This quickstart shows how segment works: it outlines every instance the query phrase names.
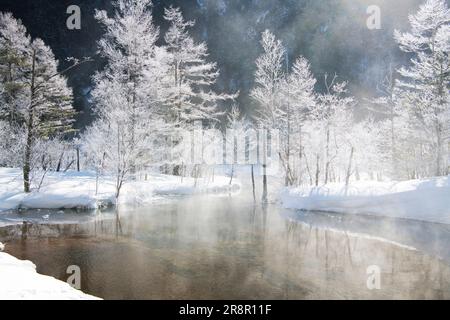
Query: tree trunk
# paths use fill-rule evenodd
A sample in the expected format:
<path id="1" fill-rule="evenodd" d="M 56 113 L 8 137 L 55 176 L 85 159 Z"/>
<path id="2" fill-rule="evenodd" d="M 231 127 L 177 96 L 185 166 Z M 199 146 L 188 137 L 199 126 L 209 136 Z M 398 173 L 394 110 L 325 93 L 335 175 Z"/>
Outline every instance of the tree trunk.
<path id="1" fill-rule="evenodd" d="M 95 192 L 96 197 L 98 193 L 99 179 L 99 170 L 96 170 L 96 176 L 95 191 Z"/>
<path id="2" fill-rule="evenodd" d="M 117 136 L 117 155 L 118 159 L 117 164 L 117 171 L 116 188 L 116 192 L 115 196 L 116 200 L 116 207 L 118 204 L 118 198 L 119 198 L 122 185 L 123 181 L 123 172 L 121 168 L 121 164 L 120 157 L 121 151 L 120 132 L 120 125 L 118 125 Z"/>
<path id="3" fill-rule="evenodd" d="M 438 123 L 436 127 L 437 141 L 436 168 L 436 176 L 440 176 L 442 173 L 442 166 L 441 162 L 442 158 L 442 148 L 443 150 L 442 143 L 442 134 L 441 125 L 439 124 Z"/>
<path id="4" fill-rule="evenodd" d="M 320 157 L 318 153 L 316 156 L 316 167 L 315 184 L 316 188 L 319 184 L 320 170 L 320 163 L 319 165 Z"/>
<path id="5" fill-rule="evenodd" d="M 350 180 L 352 166 L 352 162 L 354 153 L 354 147 L 352 147 L 351 150 L 349 162 L 347 170 L 345 186 L 345 193 L 347 196 L 348 188 Z"/>
<path id="6" fill-rule="evenodd" d="M 306 168 L 309 176 L 309 179 L 310 185 L 313 185 L 313 178 L 312 173 L 310 168 L 308 159 L 305 152 L 303 150 L 303 156 L 304 154 Z"/>
<path id="7" fill-rule="evenodd" d="M 302 184 L 303 182 L 302 160 L 303 154 L 303 150 L 302 131 L 302 127 L 300 124 L 299 129 L 299 154 L 298 171 L 297 184 L 298 186 Z"/>
<path id="8" fill-rule="evenodd" d="M 200 169 L 199 164 L 195 164 L 197 165 L 194 165 L 194 187 L 197 187 L 199 175 L 200 173 Z"/>
<path id="9" fill-rule="evenodd" d="M 286 166 L 285 181 L 285 185 L 286 187 L 290 185 L 291 184 L 290 181 L 291 181 L 290 176 L 291 172 L 290 163 L 290 148 L 291 150 L 290 141 L 291 126 L 291 122 L 289 106 L 288 104 L 288 112 L 287 116 L 288 118 L 287 137 L 286 156 Z"/>
<path id="10" fill-rule="evenodd" d="M 64 148 L 59 158 L 56 170 L 56 172 L 60 172 L 61 167 L 63 158 L 64 156 L 64 152 L 65 154 Z"/>
<path id="11" fill-rule="evenodd" d="M 391 102 L 391 116 L 390 114 L 391 120 L 391 154 L 392 160 L 391 158 L 392 164 L 392 172 L 395 177 L 398 175 L 397 170 L 397 165 L 396 146 L 395 134 L 394 113 L 394 106 Z"/>
<path id="12" fill-rule="evenodd" d="M 34 122 L 33 124 L 34 118 L 34 107 L 35 85 L 35 77 L 36 53 L 33 49 L 32 66 L 31 82 L 30 93 L 30 102 L 28 110 L 27 132 L 27 136 L 25 150 L 23 172 L 24 190 L 25 194 L 30 192 L 30 180 L 31 162 L 31 158 L 33 138 Z"/>
<path id="13" fill-rule="evenodd" d="M 266 164 L 263 164 L 263 187 L 262 200 L 263 202 L 267 202 L 267 173 Z"/>
<path id="14" fill-rule="evenodd" d="M 76 149 L 76 153 L 77 161 L 76 159 L 77 165 L 77 172 L 80 172 L 80 156 L 79 147 L 77 147 Z"/>
<path id="15" fill-rule="evenodd" d="M 324 183 L 327 184 L 328 182 L 329 175 L 330 159 L 329 149 L 330 139 L 330 130 L 328 126 L 326 136 L 326 157 L 325 174 L 325 178 Z"/>
<path id="16" fill-rule="evenodd" d="M 234 165 L 233 163 L 231 171 L 231 175 L 229 183 L 229 185 L 231 185 L 233 180 L 234 174 Z"/>
<path id="17" fill-rule="evenodd" d="M 254 166 L 252 163 L 251 167 L 251 171 L 252 187 L 254 201 L 256 201 L 255 185 L 254 170 Z"/>
<path id="18" fill-rule="evenodd" d="M 267 197 L 268 193 L 267 188 L 267 136 L 264 137 L 263 146 L 263 166 L 262 164 L 263 170 L 263 187 L 262 198 L 262 202 L 265 203 L 267 202 Z"/>

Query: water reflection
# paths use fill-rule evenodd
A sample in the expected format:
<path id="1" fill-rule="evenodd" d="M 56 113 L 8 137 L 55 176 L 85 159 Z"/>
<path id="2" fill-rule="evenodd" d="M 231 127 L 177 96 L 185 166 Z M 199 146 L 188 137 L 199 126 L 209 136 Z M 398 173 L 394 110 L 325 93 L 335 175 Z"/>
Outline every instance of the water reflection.
<path id="1" fill-rule="evenodd" d="M 105 298 L 192 299 L 295 299 L 396 298 L 407 299 L 450 298 L 450 264 L 435 257 L 434 251 L 416 250 L 407 246 L 367 236 L 353 227 L 358 223 L 336 224 L 332 217 L 305 218 L 272 205 L 256 206 L 252 202 L 229 197 L 219 198 L 196 197 L 173 200 L 146 208 L 132 208 L 116 213 L 101 213 L 81 223 L 28 225 L 24 236 L 23 225 L 0 229 L 0 239 L 7 242 L 7 250 L 20 258 L 30 259 L 38 265 L 38 271 L 65 280 L 67 266 L 75 264 L 80 266 L 82 273 L 82 290 Z M 378 265 L 381 269 L 381 290 L 369 290 L 366 285 L 367 266 Z M 418 238 L 421 232 L 429 232 L 431 226 L 415 230 Z M 446 242 L 433 246 L 439 248 L 445 246 Z M 447 240 L 442 235 L 436 241 Z"/>
<path id="2" fill-rule="evenodd" d="M 358 233 L 377 237 L 407 245 L 429 253 L 446 260 L 450 263 L 450 225 L 435 223 L 429 223 L 416 220 L 356 215 L 336 214 L 324 212 L 307 212 L 287 210 L 282 210 L 282 215 L 286 218 L 317 227 L 331 229 L 353 233 Z"/>

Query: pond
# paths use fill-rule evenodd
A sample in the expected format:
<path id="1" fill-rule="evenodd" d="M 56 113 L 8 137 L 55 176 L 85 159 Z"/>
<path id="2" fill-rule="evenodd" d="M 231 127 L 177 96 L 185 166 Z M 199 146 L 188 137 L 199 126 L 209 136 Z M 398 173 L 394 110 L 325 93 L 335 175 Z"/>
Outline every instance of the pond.
<path id="1" fill-rule="evenodd" d="M 29 211 L 25 213 L 1 214 L 0 223 L 26 221 L 30 223 L 0 228 L 0 241 L 6 243 L 6 251 L 21 259 L 32 260 L 37 266 L 38 272 L 64 280 L 68 279 L 67 268 L 72 265 L 80 266 L 81 273 L 81 285 L 84 292 L 107 299 L 376 299 L 450 299 L 450 226 L 416 221 L 286 210 L 275 204 L 261 205 L 240 196 L 203 196 L 165 198 L 145 207 L 120 209 L 119 216 L 114 212 Z M 380 280 L 378 289 L 368 286 L 368 280 L 372 275 L 373 265 L 381 273 L 374 275 Z"/>

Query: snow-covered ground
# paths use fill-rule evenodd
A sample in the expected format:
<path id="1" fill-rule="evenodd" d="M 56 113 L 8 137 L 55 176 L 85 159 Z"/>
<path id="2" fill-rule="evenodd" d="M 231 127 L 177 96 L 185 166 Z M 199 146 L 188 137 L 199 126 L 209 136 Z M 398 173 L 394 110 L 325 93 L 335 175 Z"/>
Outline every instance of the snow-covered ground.
<path id="1" fill-rule="evenodd" d="M 96 185 L 95 174 L 87 172 L 48 173 L 46 178 L 39 192 L 35 191 L 29 194 L 24 194 L 21 169 L 0 168 L 0 211 L 19 208 L 38 209 L 89 208 L 94 209 L 101 205 L 106 205 L 114 203 L 115 193 L 113 178 L 100 178 L 97 195 L 95 191 Z M 196 184 L 193 178 L 184 178 L 173 176 L 157 174 L 150 174 L 146 181 L 135 181 L 126 183 L 123 187 L 118 204 L 133 203 L 141 204 L 152 201 L 157 197 L 163 195 L 183 195 L 199 193 L 226 193 L 239 191 L 240 183 L 235 179 L 230 186 L 229 177 L 221 176 L 199 178 Z"/>
<path id="2" fill-rule="evenodd" d="M 288 208 L 307 210 L 325 211 L 354 214 L 364 214 L 413 219 L 450 224 L 450 177 L 437 177 L 437 178 L 399 182 L 360 181 L 351 183 L 347 191 L 343 184 L 328 184 L 324 186 L 314 187 L 288 188 L 281 190 L 280 197 L 283 207 Z"/>
<path id="3" fill-rule="evenodd" d="M 25 299 L 42 300 L 89 300 L 98 299 L 73 288 L 68 284 L 64 282 L 48 276 L 42 275 L 36 272 L 36 267 L 32 262 L 28 261 L 20 260 L 4 252 L 0 252 L 0 300 L 21 300 Z M 0 247 L 4 246 L 0 242 Z"/>

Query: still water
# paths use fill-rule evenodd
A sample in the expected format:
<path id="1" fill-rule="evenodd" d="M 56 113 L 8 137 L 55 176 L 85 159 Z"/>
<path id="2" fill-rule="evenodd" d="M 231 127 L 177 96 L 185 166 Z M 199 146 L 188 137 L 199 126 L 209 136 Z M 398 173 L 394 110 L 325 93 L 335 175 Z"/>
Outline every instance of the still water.
<path id="1" fill-rule="evenodd" d="M 78 213 L 67 211 L 38 211 L 1 215 L 0 223 L 12 223 L 16 221 L 30 221 L 26 224 L 0 228 L 0 241 L 6 243 L 7 252 L 21 259 L 29 259 L 37 265 L 38 272 L 64 280 L 68 279 L 67 266 L 74 265 L 80 266 L 82 291 L 107 299 L 379 299 L 450 299 L 450 226 L 407 220 L 301 212 L 283 209 L 276 205 L 262 206 L 239 196 L 199 196 L 184 198 L 168 198 L 146 207 L 121 209 L 118 218 L 115 212 Z M 369 266 L 376 266 L 380 271 L 380 289 L 369 290 L 367 283 L 375 274 L 366 274 Z"/>

